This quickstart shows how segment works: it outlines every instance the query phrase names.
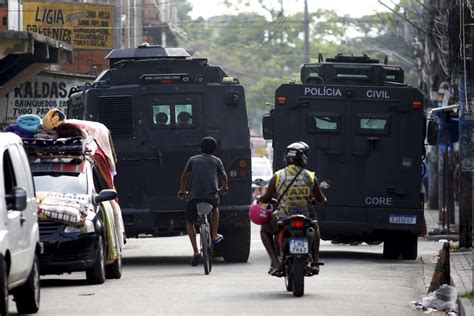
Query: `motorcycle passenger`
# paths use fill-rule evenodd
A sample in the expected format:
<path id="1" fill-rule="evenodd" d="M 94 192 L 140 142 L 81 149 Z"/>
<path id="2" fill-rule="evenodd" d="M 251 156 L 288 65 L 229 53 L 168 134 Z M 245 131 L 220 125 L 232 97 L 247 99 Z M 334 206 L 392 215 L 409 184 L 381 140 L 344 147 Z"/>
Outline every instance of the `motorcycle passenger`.
<path id="1" fill-rule="evenodd" d="M 286 167 L 276 172 L 271 179 L 267 189 L 263 195 L 256 200 L 260 203 L 269 203 L 273 199 L 279 199 L 278 210 L 273 213 L 271 221 L 268 224 L 262 225 L 260 233 L 262 242 L 271 260 L 271 265 L 268 274 L 277 276 L 281 274 L 282 266 L 275 252 L 274 241 L 273 235 L 278 233 L 277 221 L 285 218 L 289 215 L 297 213 L 309 216 L 309 212 L 314 200 L 319 204 L 324 204 L 327 200 L 321 191 L 315 173 L 305 169 L 308 161 L 309 147 L 305 142 L 296 142 L 291 144 L 286 148 L 285 155 Z M 319 250 L 320 238 L 319 227 L 316 227 L 316 232 L 313 239 L 312 252 L 313 261 L 311 267 L 311 271 L 315 274 L 319 273 Z"/>
<path id="2" fill-rule="evenodd" d="M 211 226 L 211 237 L 213 245 L 220 243 L 225 238 L 218 233 L 219 211 L 218 212 L 219 199 L 219 194 L 224 193 L 228 191 L 228 179 L 223 165 L 221 160 L 213 155 L 217 146 L 215 139 L 211 137 L 204 137 L 200 142 L 201 154 L 191 157 L 188 161 L 184 169 L 180 178 L 180 187 L 178 193 L 178 198 L 182 200 L 186 198 L 186 209 L 185 213 L 186 225 L 186 229 L 194 252 L 191 262 L 191 266 L 197 266 L 201 258 L 197 245 L 196 238 L 196 231 L 194 225 L 197 219 L 197 213 L 196 204 L 200 202 L 209 202 L 213 207 L 210 218 Z M 189 192 L 186 191 L 189 177 L 190 181 Z M 218 187 L 219 179 L 221 184 L 220 188 Z"/>

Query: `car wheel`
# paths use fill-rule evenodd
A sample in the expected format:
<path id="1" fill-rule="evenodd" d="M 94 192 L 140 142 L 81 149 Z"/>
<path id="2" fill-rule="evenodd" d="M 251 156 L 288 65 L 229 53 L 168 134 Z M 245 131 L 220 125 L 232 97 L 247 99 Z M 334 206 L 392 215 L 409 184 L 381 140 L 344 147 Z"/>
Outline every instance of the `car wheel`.
<path id="1" fill-rule="evenodd" d="M 111 264 L 107 266 L 106 267 L 106 271 L 105 271 L 107 280 L 108 279 L 120 279 L 122 274 L 122 254 L 119 254 L 119 257 Z"/>
<path id="2" fill-rule="evenodd" d="M 0 302 L 0 315 L 8 315 L 8 314 L 9 306 L 8 308 L 9 303 L 8 282 L 7 265 L 2 255 L 0 255 L 0 286 L 3 290 L 3 298 Z"/>
<path id="3" fill-rule="evenodd" d="M 39 264 L 37 256 L 35 255 L 32 268 L 29 276 L 25 284 L 14 290 L 14 298 L 16 303 L 17 309 L 19 314 L 30 314 L 35 313 L 39 310 L 40 304 L 40 285 Z"/>
<path id="4" fill-rule="evenodd" d="M 98 243 L 98 247 L 97 252 L 96 259 L 92 267 L 86 270 L 86 275 L 87 281 L 91 284 L 101 284 L 105 282 L 105 249 L 104 242 L 102 236 L 99 236 Z"/>

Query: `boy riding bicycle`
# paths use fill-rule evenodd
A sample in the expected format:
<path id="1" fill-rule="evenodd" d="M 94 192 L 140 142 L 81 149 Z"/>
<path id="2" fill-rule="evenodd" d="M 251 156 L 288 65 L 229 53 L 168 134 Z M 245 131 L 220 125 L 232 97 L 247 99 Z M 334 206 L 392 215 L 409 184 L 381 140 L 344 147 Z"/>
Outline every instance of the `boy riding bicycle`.
<path id="1" fill-rule="evenodd" d="M 217 146 L 215 139 L 211 137 L 204 137 L 201 141 L 201 154 L 191 157 L 188 161 L 185 168 L 180 177 L 180 187 L 178 193 L 178 198 L 182 200 L 186 198 L 186 211 L 185 215 L 186 221 L 186 228 L 193 250 L 193 256 L 191 262 L 192 267 L 198 265 L 201 258 L 197 245 L 196 238 L 196 231 L 194 226 L 197 216 L 196 204 L 200 202 L 207 202 L 213 206 L 211 213 L 211 237 L 213 246 L 219 243 L 225 238 L 218 233 L 219 211 L 218 212 L 219 199 L 219 194 L 224 193 L 228 191 L 228 179 L 222 161 L 217 157 L 213 156 Z M 189 179 L 189 192 L 186 191 L 188 184 Z M 219 179 L 221 184 L 219 189 Z"/>

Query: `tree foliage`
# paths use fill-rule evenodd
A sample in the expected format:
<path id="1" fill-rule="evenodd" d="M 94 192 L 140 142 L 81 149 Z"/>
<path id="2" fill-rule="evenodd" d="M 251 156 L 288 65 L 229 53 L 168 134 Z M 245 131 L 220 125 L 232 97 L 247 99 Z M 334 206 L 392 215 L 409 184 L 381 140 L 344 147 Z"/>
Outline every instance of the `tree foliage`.
<path id="1" fill-rule="evenodd" d="M 278 7 L 270 7 L 267 0 L 258 0 L 261 9 L 256 12 L 248 12 L 249 0 L 225 0 L 226 5 L 237 14 L 216 16 L 208 19 L 199 18 L 194 20 L 184 17 L 180 26 L 187 34 L 187 46 L 198 55 L 207 57 L 210 63 L 221 66 L 230 76 L 238 77 L 246 90 L 247 107 L 251 117 L 258 117 L 262 113 L 267 112 L 274 101 L 274 91 L 281 84 L 292 80 L 299 81 L 299 74 L 303 59 L 304 36 L 303 13 L 287 14 Z M 372 57 L 382 58 L 387 53 L 395 64 L 402 62 L 405 66 L 412 67 L 411 50 L 410 45 L 401 38 L 400 26 L 395 25 L 392 13 L 375 14 L 357 18 L 339 15 L 334 11 L 320 9 L 310 14 L 311 62 L 317 62 L 319 51 L 325 56 L 333 56 L 339 53 L 356 55 L 366 53 Z M 250 121 L 253 127 L 258 125 L 258 121 Z M 190 8 L 183 5 L 185 10 Z"/>

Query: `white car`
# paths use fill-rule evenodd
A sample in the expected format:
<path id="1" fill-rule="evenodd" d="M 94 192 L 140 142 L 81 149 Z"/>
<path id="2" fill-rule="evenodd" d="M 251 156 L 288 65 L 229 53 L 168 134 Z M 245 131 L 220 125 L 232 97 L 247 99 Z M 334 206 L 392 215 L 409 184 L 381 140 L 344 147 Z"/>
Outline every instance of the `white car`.
<path id="1" fill-rule="evenodd" d="M 273 175 L 272 167 L 269 159 L 263 156 L 254 156 L 251 158 L 252 172 L 252 197 L 255 198 L 255 195 L 263 194 L 262 189 L 266 186 Z"/>
<path id="2" fill-rule="evenodd" d="M 13 294 L 19 314 L 29 314 L 38 312 L 40 301 L 40 284 L 38 256 L 40 252 L 39 231 L 37 220 L 37 208 L 32 177 L 28 160 L 25 153 L 21 139 L 13 133 L 0 133 L 1 177 L 0 186 L 0 287 L 4 294 L 0 304 L 0 315 L 7 315 L 9 311 L 8 305 L 9 301 L 9 294 Z"/>

